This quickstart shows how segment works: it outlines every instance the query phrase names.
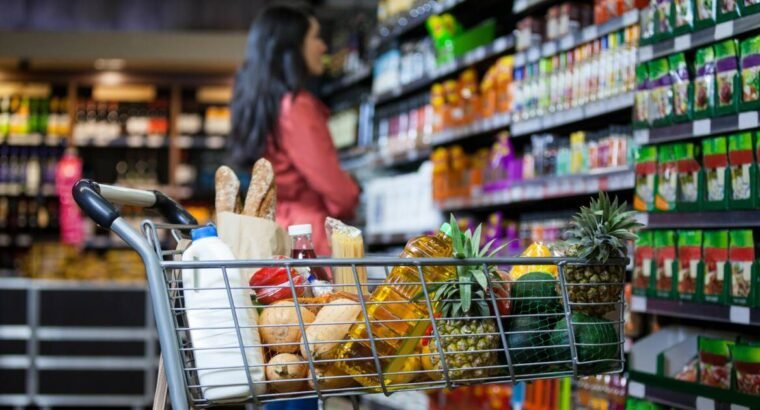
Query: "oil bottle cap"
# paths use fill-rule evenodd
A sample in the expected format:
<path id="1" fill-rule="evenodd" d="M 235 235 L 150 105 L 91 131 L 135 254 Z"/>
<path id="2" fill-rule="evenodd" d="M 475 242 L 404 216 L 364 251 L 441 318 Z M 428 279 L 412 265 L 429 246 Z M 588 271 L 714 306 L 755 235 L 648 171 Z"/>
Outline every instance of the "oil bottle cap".
<path id="1" fill-rule="evenodd" d="M 312 228 L 311 224 L 302 224 L 298 225 L 290 225 L 288 228 L 288 232 L 290 236 L 307 235 L 311 235 L 312 233 Z"/>
<path id="2" fill-rule="evenodd" d="M 452 233 L 451 225 L 447 222 L 445 223 L 443 223 L 439 229 L 439 231 L 443 233 L 447 236 L 451 237 L 451 231 Z"/>

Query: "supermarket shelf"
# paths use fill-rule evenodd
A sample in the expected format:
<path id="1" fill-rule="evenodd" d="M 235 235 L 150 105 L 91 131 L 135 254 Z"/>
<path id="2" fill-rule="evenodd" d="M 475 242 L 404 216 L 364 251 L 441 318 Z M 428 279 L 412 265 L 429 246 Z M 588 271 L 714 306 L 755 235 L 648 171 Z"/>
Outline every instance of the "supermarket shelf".
<path id="1" fill-rule="evenodd" d="M 696 384 L 634 371 L 629 371 L 628 396 L 647 400 L 681 409 L 749 410 L 757 405 L 757 397 L 739 393 L 734 391 Z"/>
<path id="2" fill-rule="evenodd" d="M 328 96 L 347 89 L 371 79 L 372 75 L 372 71 L 370 67 L 367 66 L 357 71 L 330 82 L 323 87 L 321 91 L 323 96 Z"/>
<path id="3" fill-rule="evenodd" d="M 552 3 L 552 0 L 514 0 L 512 11 L 514 15 L 521 14 L 529 10 L 543 5 Z"/>
<path id="4" fill-rule="evenodd" d="M 54 184 L 45 184 L 40 186 L 37 193 L 24 192 L 20 186 L 13 187 L 3 186 L 0 190 L 0 196 L 13 197 L 33 198 L 46 197 L 50 198 L 58 196 Z"/>
<path id="5" fill-rule="evenodd" d="M 377 94 L 373 97 L 376 104 L 382 104 L 421 89 L 444 77 L 485 60 L 499 55 L 503 53 L 514 46 L 514 37 L 510 35 L 496 38 L 491 44 L 479 47 L 456 59 L 449 63 L 439 66 L 419 79 L 405 85 L 399 85 L 392 90 Z"/>
<path id="6" fill-rule="evenodd" d="M 605 115 L 626 109 L 630 109 L 633 105 L 633 92 L 628 92 L 617 96 L 600 100 L 578 107 L 522 121 L 514 121 L 511 127 L 511 134 L 514 136 L 521 136 L 543 131 L 556 127 L 579 122 Z"/>
<path id="7" fill-rule="evenodd" d="M 713 322 L 722 322 L 756 326 L 760 326 L 760 309 L 741 306 L 730 306 L 690 302 L 656 298 L 650 298 L 642 296 L 632 296 L 631 305 L 631 310 L 635 312 L 690 319 L 695 319 Z"/>
<path id="8" fill-rule="evenodd" d="M 67 141 L 65 137 L 56 136 L 39 134 L 40 133 L 32 133 L 34 134 L 16 135 L 9 135 L 4 140 L 0 137 L 0 143 L 5 143 L 11 146 L 38 146 L 42 145 L 54 147 L 63 145 Z"/>
<path id="9" fill-rule="evenodd" d="M 226 137 L 220 135 L 198 136 L 181 135 L 177 137 L 176 142 L 177 147 L 181 149 L 205 149 L 218 150 L 226 148 Z"/>
<path id="10" fill-rule="evenodd" d="M 38 395 L 34 395 L 34 402 L 40 406 L 62 406 L 85 407 L 94 407 L 94 408 L 106 406 L 139 407 L 149 406 L 153 400 L 153 395 L 146 396 L 144 395 Z"/>
<path id="11" fill-rule="evenodd" d="M 560 39 L 545 42 L 539 46 L 532 47 L 525 51 L 515 54 L 514 58 L 515 66 L 522 66 L 528 63 L 536 62 L 542 57 L 549 57 L 553 56 L 559 52 L 566 51 L 603 36 L 635 24 L 639 21 L 639 11 L 634 9 L 601 25 L 592 25 L 567 35 Z"/>
<path id="12" fill-rule="evenodd" d="M 651 213 L 647 214 L 645 223 L 648 228 L 656 229 L 661 228 L 703 229 L 712 228 L 747 228 L 760 227 L 760 210 L 748 210 L 744 211 L 727 211 L 683 212 Z"/>
<path id="13" fill-rule="evenodd" d="M 683 35 L 651 45 L 643 46 L 639 48 L 639 63 L 647 61 L 674 53 L 700 47 L 718 41 L 754 31 L 757 31 L 760 26 L 760 15 L 756 14 L 753 14 L 731 21 L 720 23 L 713 27 L 707 28 Z"/>
<path id="14" fill-rule="evenodd" d="M 433 146 L 441 145 L 457 141 L 476 135 L 485 133 L 498 131 L 510 125 L 511 121 L 511 113 L 505 113 L 503 114 L 496 114 L 489 118 L 477 121 L 468 125 L 445 130 L 432 136 L 431 141 Z"/>
<path id="15" fill-rule="evenodd" d="M 425 4 L 419 7 L 415 7 L 394 20 L 393 24 L 379 26 L 371 44 L 372 48 L 378 48 L 384 43 L 392 39 L 400 36 L 414 29 L 423 25 L 429 16 L 446 12 L 452 9 L 458 5 L 465 2 L 467 0 L 444 0 L 438 2 Z"/>
<path id="16" fill-rule="evenodd" d="M 639 144 L 653 143 L 663 143 L 683 140 L 711 135 L 721 134 L 735 132 L 743 130 L 758 128 L 758 111 L 750 111 L 738 114 L 720 117 L 704 119 L 662 127 L 636 130 L 634 132 L 634 137 Z"/>
<path id="17" fill-rule="evenodd" d="M 406 243 L 410 239 L 427 233 L 423 231 L 415 231 L 417 232 L 396 233 L 374 234 L 367 234 L 366 239 L 366 244 L 373 246 L 379 246 L 402 245 Z"/>
<path id="18" fill-rule="evenodd" d="M 445 211 L 454 211 L 506 205 L 545 200 L 545 199 L 569 197 L 591 194 L 601 191 L 615 191 L 634 188 L 635 179 L 634 173 L 631 167 L 621 167 L 596 173 L 558 177 L 546 177 L 534 180 L 520 182 L 506 189 L 496 192 L 486 193 L 476 197 L 451 199 L 439 204 L 440 208 Z"/>
<path id="19" fill-rule="evenodd" d="M 58 280 L 50 279 L 34 279 L 19 277 L 5 277 L 0 279 L 0 289 L 16 289 L 23 290 L 27 289 L 48 290 L 98 291 L 111 290 L 128 290 L 145 291 L 147 288 L 145 281 L 125 281 L 103 280 L 84 280 L 62 279 Z M 51 332 L 55 333 L 55 328 L 50 328 Z M 74 327 L 66 329 L 76 329 Z"/>
<path id="20" fill-rule="evenodd" d="M 12 245 L 23 248 L 31 246 L 33 238 L 31 234 L 8 234 L 4 233 L 0 235 L 0 248 L 7 247 Z"/>
<path id="21" fill-rule="evenodd" d="M 44 326 L 39 326 L 35 328 L 35 337 L 39 340 L 59 341 L 72 340 L 119 341 L 132 341 L 153 340 L 157 339 L 157 334 L 155 330 L 142 327 L 69 327 Z M 32 332 L 32 328 L 27 325 L 0 325 L 0 340 L 28 340 L 31 336 Z"/>
<path id="22" fill-rule="evenodd" d="M 168 146 L 168 136 L 162 135 L 150 136 L 138 135 L 121 137 L 113 140 L 106 140 L 90 139 L 82 141 L 76 141 L 75 144 L 78 147 L 98 147 L 121 148 L 151 148 L 155 149 L 160 148 L 164 148 Z"/>
<path id="23" fill-rule="evenodd" d="M 428 147 L 420 147 L 409 150 L 402 154 L 390 155 L 376 155 L 373 161 L 373 165 L 376 167 L 392 167 L 412 164 L 426 160 L 429 158 L 432 151 L 432 147 L 426 146 Z"/>

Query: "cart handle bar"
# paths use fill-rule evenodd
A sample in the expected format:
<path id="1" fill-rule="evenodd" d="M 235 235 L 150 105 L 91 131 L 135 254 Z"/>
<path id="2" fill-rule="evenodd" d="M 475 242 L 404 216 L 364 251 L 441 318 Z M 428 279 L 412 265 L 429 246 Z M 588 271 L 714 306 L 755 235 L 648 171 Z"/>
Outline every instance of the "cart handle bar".
<path id="1" fill-rule="evenodd" d="M 89 217 L 102 227 L 110 230 L 112 224 L 120 215 L 113 204 L 119 204 L 137 206 L 149 209 L 155 209 L 172 224 L 191 225 L 197 225 L 196 219 L 191 215 L 179 204 L 161 192 L 155 190 L 151 191 L 120 187 L 110 185 L 100 184 L 88 179 L 81 179 L 73 185 L 72 193 L 76 202 L 85 213 Z"/>

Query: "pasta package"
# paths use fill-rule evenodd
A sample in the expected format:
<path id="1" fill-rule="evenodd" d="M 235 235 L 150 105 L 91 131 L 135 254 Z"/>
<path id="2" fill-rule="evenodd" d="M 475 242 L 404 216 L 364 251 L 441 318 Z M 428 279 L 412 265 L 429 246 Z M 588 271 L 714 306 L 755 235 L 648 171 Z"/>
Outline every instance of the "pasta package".
<path id="1" fill-rule="evenodd" d="M 364 257 L 364 243 L 361 230 L 355 227 L 347 225 L 341 221 L 333 218 L 328 217 L 325 222 L 325 227 L 327 235 L 331 243 L 332 257 L 336 259 L 356 259 Z M 357 281 L 358 278 L 362 293 L 368 293 L 366 268 L 362 266 L 356 266 L 356 276 L 354 276 L 354 269 L 350 266 L 339 266 L 333 268 L 333 272 L 334 284 L 336 289 L 355 294 L 358 294 Z"/>

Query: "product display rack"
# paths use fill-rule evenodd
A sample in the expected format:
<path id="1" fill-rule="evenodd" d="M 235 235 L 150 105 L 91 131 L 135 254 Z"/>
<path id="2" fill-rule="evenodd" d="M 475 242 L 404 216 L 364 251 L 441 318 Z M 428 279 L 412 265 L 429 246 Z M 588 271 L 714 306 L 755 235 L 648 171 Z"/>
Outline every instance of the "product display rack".
<path id="1" fill-rule="evenodd" d="M 745 325 L 760 326 L 760 309 L 741 306 L 732 306 L 692 302 L 641 296 L 632 296 L 630 307 L 632 312 L 641 313 L 653 314 L 671 317 L 701 320 L 706 320 L 716 322 L 731 323 Z"/>
<path id="2" fill-rule="evenodd" d="M 451 10 L 455 7 L 467 1 L 465 0 L 444 0 L 446 1 L 424 3 L 422 6 L 413 8 L 407 12 L 400 16 L 394 16 L 389 24 L 382 24 L 378 27 L 376 35 L 372 42 L 372 46 L 376 48 L 380 47 L 384 43 L 409 32 L 425 24 L 426 19 L 432 15 L 443 13 Z"/>
<path id="3" fill-rule="evenodd" d="M 760 210 L 726 210 L 722 211 L 686 212 L 675 212 L 649 213 L 647 217 L 647 227 L 653 229 L 667 229 L 672 228 L 695 229 L 724 228 L 749 228 L 760 227 Z"/>
<path id="4" fill-rule="evenodd" d="M 760 125 L 758 121 L 758 111 L 749 111 L 732 115 L 703 119 L 661 127 L 635 130 L 634 137 L 639 144 L 655 144 L 686 140 L 694 138 L 699 138 L 712 135 L 725 134 L 746 130 L 757 129 Z"/>
<path id="5" fill-rule="evenodd" d="M 629 372 L 628 392 L 629 396 L 648 400 L 680 409 L 696 409 L 735 410 L 749 410 L 755 408 L 757 401 L 757 397 L 738 393 L 732 391 L 665 378 L 638 372 Z"/>

